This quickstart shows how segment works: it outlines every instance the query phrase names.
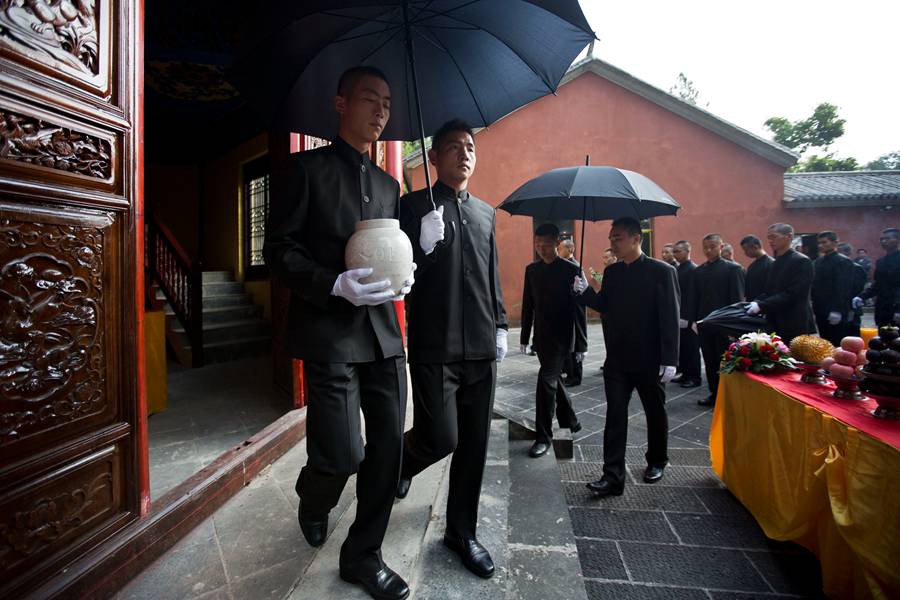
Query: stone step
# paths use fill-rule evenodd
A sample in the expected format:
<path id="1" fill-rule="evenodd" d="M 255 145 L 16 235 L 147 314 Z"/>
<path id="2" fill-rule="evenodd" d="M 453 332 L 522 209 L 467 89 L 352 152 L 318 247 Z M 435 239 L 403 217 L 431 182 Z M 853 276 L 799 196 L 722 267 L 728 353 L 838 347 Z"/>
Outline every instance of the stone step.
<path id="1" fill-rule="evenodd" d="M 222 282 L 218 282 L 202 283 L 202 294 L 204 299 L 210 297 L 244 293 L 244 287 L 242 282 L 230 281 L 226 281 Z"/>
<path id="2" fill-rule="evenodd" d="M 259 318 L 234 321 L 228 321 L 212 323 L 203 323 L 203 334 L 204 348 L 208 344 L 213 344 L 223 342 L 230 342 L 241 339 L 267 336 L 270 332 L 270 323 Z M 181 325 L 173 327 L 173 332 L 183 336 L 186 332 Z"/>
<path id="3" fill-rule="evenodd" d="M 509 582 L 508 560 L 509 556 L 507 507 L 509 498 L 508 435 L 508 421 L 496 418 L 492 423 L 479 508 L 477 537 L 490 553 L 495 565 L 495 574 L 489 581 L 478 578 L 465 569 L 458 557 L 444 546 L 442 541 L 446 525 L 446 506 L 449 489 L 449 475 L 443 479 L 436 503 L 432 506 L 431 517 L 424 535 L 423 545 L 415 572 L 409 583 L 412 589 L 411 598 L 418 600 L 490 600 L 507 597 L 506 592 Z"/>
<path id="4" fill-rule="evenodd" d="M 579 557 L 557 461 L 550 453 L 534 460 L 527 455 L 532 441 L 511 439 L 509 443 L 509 468 L 510 486 L 508 512 L 509 526 L 509 584 L 506 597 L 521 600 L 542 600 L 554 598 L 569 600 L 588 600 Z"/>
<path id="5" fill-rule="evenodd" d="M 271 351 L 272 343 L 270 336 L 266 335 L 220 342 L 210 343 L 204 341 L 203 359 L 205 364 L 219 363 L 244 358 L 259 356 Z"/>
<path id="6" fill-rule="evenodd" d="M 214 296 L 204 296 L 202 300 L 202 307 L 204 311 L 208 309 L 215 308 L 252 305 L 252 299 L 249 293 L 242 293 L 238 294 L 233 294 Z"/>
<path id="7" fill-rule="evenodd" d="M 202 283 L 223 282 L 227 282 L 234 281 L 234 276 L 232 271 L 204 271 L 202 274 Z"/>
<path id="8" fill-rule="evenodd" d="M 260 318 L 263 312 L 263 307 L 249 303 L 245 305 L 210 308 L 203 309 L 203 321 L 204 325 L 232 321 Z M 166 307 L 166 315 L 170 317 L 174 317 L 175 313 L 168 304 Z"/>
<path id="9" fill-rule="evenodd" d="M 419 474 L 415 479 L 406 498 L 395 503 L 382 548 L 384 562 L 409 582 L 423 546 L 423 538 L 432 515 L 432 509 L 436 504 L 442 481 L 449 473 L 449 461 L 444 459 Z M 358 586 L 346 583 L 339 578 L 338 571 L 340 548 L 355 517 L 357 503 L 354 499 L 353 505 L 348 509 L 288 596 L 292 600 L 322 600 L 326 599 L 357 600 L 367 600 L 371 597 Z"/>

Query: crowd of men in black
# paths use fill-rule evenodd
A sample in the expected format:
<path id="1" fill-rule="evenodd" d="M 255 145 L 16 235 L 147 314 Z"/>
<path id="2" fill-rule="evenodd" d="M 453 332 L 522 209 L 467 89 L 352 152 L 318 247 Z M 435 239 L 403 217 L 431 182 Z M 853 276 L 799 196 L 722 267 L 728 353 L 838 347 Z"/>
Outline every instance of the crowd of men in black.
<path id="1" fill-rule="evenodd" d="M 499 361 L 506 357 L 508 325 L 499 280 L 495 209 L 466 190 L 477 161 L 473 129 L 461 121 L 446 122 L 434 135 L 426 157 L 437 173 L 432 202 L 424 190 L 401 196 L 399 184 L 369 159 L 370 147 L 380 136 L 390 116 L 390 86 L 384 74 L 371 67 L 354 67 L 343 73 L 333 103 L 340 120 L 338 134 L 330 145 L 296 154 L 273 193 L 264 254 L 272 273 L 292 291 L 287 334 L 293 356 L 304 361 L 308 398 L 306 433 L 308 458 L 296 481 L 299 527 L 310 546 L 322 546 L 329 533 L 329 516 L 350 476 L 356 474 L 357 513 L 339 553 L 338 575 L 378 599 L 403 600 L 411 593 L 404 579 L 385 564 L 380 550 L 394 501 L 406 497 L 417 474 L 452 452 L 444 543 L 474 575 L 488 579 L 495 572 L 490 553 L 476 538 L 477 514 Z M 695 268 L 687 241 L 673 245 L 677 267 L 643 255 L 639 221 L 625 218 L 612 222 L 603 275 L 591 273 L 590 284 L 564 243 L 562 259 L 558 254 L 559 231 L 552 224 L 539 226 L 534 237 L 539 260 L 526 268 L 521 349 L 526 352 L 533 325 L 535 348 L 540 364 L 536 393 L 537 439 L 529 454 L 538 458 L 550 448 L 554 412 L 560 425 L 577 432 L 581 426 L 562 379 L 563 371 L 570 386 L 580 381 L 586 344 L 585 306 L 602 314 L 607 357 L 603 368 L 607 400 L 603 476 L 588 486 L 599 496 L 623 493 L 628 406 L 632 391 L 637 390 L 646 413 L 649 435 L 645 481 L 658 482 L 668 461 L 665 386 L 676 375 L 681 345 L 683 386 L 699 382 L 699 366 L 690 363 L 693 326 L 708 310 L 747 297 L 751 311 L 764 312 L 780 333 L 816 330 L 807 314 L 811 286 L 816 286 L 810 261 L 789 248 L 793 232 L 785 225 L 773 225 L 768 235 L 776 260 L 767 257 L 754 237 L 745 239 L 756 258 L 748 273 L 722 257 L 722 240 L 713 234 L 703 241 L 708 262 Z M 373 269 L 346 269 L 343 250 L 360 220 L 395 218 L 412 243 L 415 263 L 399 290 L 388 281 L 367 281 Z M 886 230 L 881 243 L 889 253 L 876 264 L 874 286 L 863 292 L 855 280 L 840 288 L 854 310 L 868 297 L 877 296 L 876 320 L 900 321 L 900 303 L 894 300 L 900 268 L 897 230 Z M 844 303 L 831 305 L 830 294 L 813 294 L 817 314 L 831 327 L 849 324 L 852 310 Z M 822 285 L 835 286 L 850 267 L 827 252 L 821 259 Z M 710 377 L 715 377 L 720 341 L 700 338 Z M 392 301 L 407 299 L 407 349 Z M 407 390 L 407 355 L 414 414 L 412 429 L 404 432 Z M 822 233 L 825 249 L 837 239 Z"/>

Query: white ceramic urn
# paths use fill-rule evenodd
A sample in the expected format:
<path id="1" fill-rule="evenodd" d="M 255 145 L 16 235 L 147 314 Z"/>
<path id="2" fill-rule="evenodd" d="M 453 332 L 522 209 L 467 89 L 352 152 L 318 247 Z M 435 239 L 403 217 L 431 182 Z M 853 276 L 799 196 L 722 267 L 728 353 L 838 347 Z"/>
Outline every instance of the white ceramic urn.
<path id="1" fill-rule="evenodd" d="M 360 221 L 356 224 L 354 233 L 350 238 L 345 248 L 345 263 L 348 269 L 368 267 L 373 268 L 373 274 L 359 281 L 367 283 L 389 279 L 391 283 L 391 289 L 395 294 L 399 293 L 403 283 L 411 272 L 413 260 L 413 252 L 410 240 L 400 228 L 399 221 L 395 219 L 372 219 Z"/>

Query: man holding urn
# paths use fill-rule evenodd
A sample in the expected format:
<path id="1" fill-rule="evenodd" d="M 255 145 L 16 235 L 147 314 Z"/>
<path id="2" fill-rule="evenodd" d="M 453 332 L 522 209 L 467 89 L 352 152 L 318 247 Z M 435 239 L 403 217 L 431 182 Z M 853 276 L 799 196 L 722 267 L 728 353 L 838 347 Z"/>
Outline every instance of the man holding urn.
<path id="1" fill-rule="evenodd" d="M 402 473 L 396 496 L 406 497 L 414 476 L 452 452 L 444 545 L 458 554 L 467 570 L 487 579 L 495 573 L 491 555 L 476 539 L 477 513 L 487 450 L 496 379 L 496 364 L 505 357 L 507 346 L 507 323 L 499 281 L 494 208 L 466 191 L 476 165 L 474 134 L 470 126 L 455 119 L 443 125 L 435 134 L 427 158 L 436 167 L 438 180 L 432 188 L 434 207 L 423 189 L 404 196 L 400 203 L 401 225 L 412 241 L 414 257 L 419 266 L 417 286 L 407 298 L 410 371 L 413 395 L 414 425 L 405 435 Z"/>
<path id="2" fill-rule="evenodd" d="M 304 537 L 311 546 L 322 546 L 327 536 L 329 511 L 336 505 L 349 475 L 357 473 L 357 514 L 340 552 L 340 578 L 363 587 L 372 597 L 401 600 L 410 594 L 406 582 L 382 562 L 381 546 L 390 516 L 400 471 L 406 394 L 406 365 L 400 326 L 391 301 L 401 299 L 413 285 L 412 273 L 399 291 L 390 289 L 390 281 L 360 282 L 373 272 L 371 268 L 349 269 L 344 264 L 344 249 L 358 221 L 399 216 L 399 183 L 368 160 L 370 145 L 378 139 L 390 116 L 390 88 L 383 73 L 371 67 L 354 67 L 342 74 L 333 104 L 339 116 L 339 132 L 331 145 L 294 155 L 283 189 L 275 190 L 264 255 L 271 270 L 292 291 L 288 327 L 291 353 L 303 360 L 308 392 L 307 439 L 308 461 L 301 471 L 295 488 L 300 498 L 299 521 Z M 362 442 L 360 408 L 365 416 L 366 444 Z"/>

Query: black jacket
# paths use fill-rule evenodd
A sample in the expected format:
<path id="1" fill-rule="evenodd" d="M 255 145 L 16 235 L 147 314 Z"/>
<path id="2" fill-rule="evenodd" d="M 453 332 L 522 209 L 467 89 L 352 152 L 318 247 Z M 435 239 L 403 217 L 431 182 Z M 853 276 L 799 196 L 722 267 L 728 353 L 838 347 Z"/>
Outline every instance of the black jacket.
<path id="1" fill-rule="evenodd" d="M 817 258 L 814 262 L 814 276 L 811 291 L 813 313 L 816 318 L 822 320 L 826 320 L 831 312 L 837 312 L 841 314 L 842 321 L 848 321 L 848 315 L 855 315 L 852 305 L 852 299 L 861 293 L 865 282 L 865 274 L 863 268 L 847 257 L 835 251 Z"/>
<path id="2" fill-rule="evenodd" d="M 707 261 L 699 266 L 693 273 L 693 292 L 695 296 L 694 317 L 692 321 L 700 321 L 713 311 L 740 301 L 744 300 L 744 271 L 737 263 L 720 258 L 712 262 Z"/>
<path id="3" fill-rule="evenodd" d="M 409 363 L 443 363 L 496 358 L 496 329 L 508 327 L 499 281 L 498 262 L 495 234 L 495 211 L 490 205 L 464 191 L 458 195 L 440 181 L 433 186 L 435 205 L 444 207 L 445 238 L 426 256 L 419 243 L 421 218 L 433 209 L 424 189 L 405 195 L 400 202 L 401 226 L 411 240 L 417 265 L 416 282 L 407 298 Z"/>
<path id="4" fill-rule="evenodd" d="M 586 352 L 588 348 L 587 341 L 587 331 L 586 310 L 584 306 L 579 305 L 576 307 L 575 324 L 575 335 L 574 352 Z M 566 259 L 580 269 L 580 264 L 573 257 Z"/>
<path id="5" fill-rule="evenodd" d="M 793 250 L 788 250 L 783 254 L 777 257 L 771 267 L 764 293 L 756 300 L 766 317 L 770 330 L 778 334 L 787 342 L 797 336 L 816 332 L 811 307 L 810 295 L 814 271 L 812 262 L 804 255 Z"/>
<path id="6" fill-rule="evenodd" d="M 693 280 L 697 266 L 691 259 L 687 261 L 679 264 L 676 268 L 679 286 L 681 292 L 680 303 L 680 318 L 691 322 L 694 320 L 696 312 L 696 290 L 694 289 Z"/>
<path id="7" fill-rule="evenodd" d="M 589 288 L 578 298 L 581 303 L 601 313 L 604 321 L 604 334 L 607 353 L 604 369 L 651 375 L 657 375 L 660 366 L 678 366 L 679 336 L 680 293 L 675 268 L 661 261 L 643 255 L 629 266 L 621 260 L 606 268 L 599 294 Z"/>
<path id="8" fill-rule="evenodd" d="M 521 345 L 527 345 L 531 336 L 532 324 L 534 325 L 534 347 L 537 352 L 565 354 L 573 352 L 575 347 L 575 320 L 580 308 L 576 302 L 572 287 L 574 279 L 581 270 L 571 262 L 558 257 L 549 265 L 540 260 L 526 266 L 522 304 L 522 324 L 520 341 Z"/>
<path id="9" fill-rule="evenodd" d="M 751 301 L 755 300 L 764 293 L 769 271 L 774 261 L 768 254 L 764 254 L 753 261 L 747 268 L 745 280 L 745 295 L 747 300 Z"/>
<path id="10" fill-rule="evenodd" d="M 288 318 L 288 349 L 294 357 L 315 362 L 365 362 L 404 354 L 399 324 L 393 303 L 389 302 L 373 307 L 355 307 L 345 299 L 330 295 L 337 277 L 345 270 L 344 249 L 358 221 L 376 218 L 398 218 L 399 183 L 368 160 L 368 153 L 361 154 L 338 137 L 331 145 L 293 155 L 283 190 L 274 190 L 263 255 L 274 276 L 280 278 L 292 292 Z"/>
<path id="11" fill-rule="evenodd" d="M 875 321 L 880 326 L 887 325 L 893 323 L 893 314 L 900 311 L 900 250 L 879 258 L 876 262 L 873 285 L 860 296 L 865 299 L 875 297 Z"/>

